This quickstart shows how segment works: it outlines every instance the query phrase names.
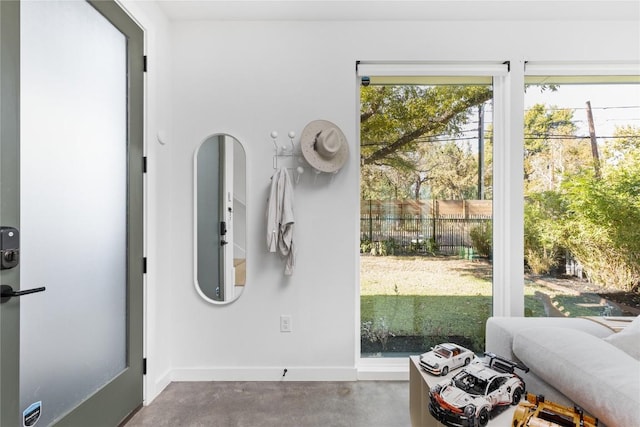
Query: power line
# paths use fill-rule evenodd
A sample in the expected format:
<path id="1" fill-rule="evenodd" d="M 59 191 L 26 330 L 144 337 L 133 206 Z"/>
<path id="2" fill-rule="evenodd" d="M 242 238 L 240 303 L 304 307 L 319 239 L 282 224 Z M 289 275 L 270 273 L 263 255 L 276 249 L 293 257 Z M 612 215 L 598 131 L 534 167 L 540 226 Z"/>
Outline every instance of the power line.
<path id="1" fill-rule="evenodd" d="M 541 135 L 532 134 L 528 135 L 524 135 L 524 139 L 541 139 L 552 140 L 573 139 L 590 139 L 590 136 L 566 135 Z M 596 139 L 622 139 L 633 138 L 633 136 L 597 136 Z"/>
<path id="2" fill-rule="evenodd" d="M 542 139 L 547 140 L 565 140 L 569 139 L 580 140 L 590 139 L 590 136 L 571 135 L 557 135 L 535 134 L 525 134 L 523 139 L 528 140 Z M 423 139 L 419 138 L 414 141 L 417 143 L 443 143 L 463 141 L 477 141 L 479 137 L 458 137 L 443 139 L 435 139 L 435 136 L 431 136 Z M 622 139 L 633 138 L 633 136 L 597 136 L 597 139 Z M 387 142 L 380 142 L 378 143 L 367 143 L 361 145 L 364 147 L 387 146 L 391 144 Z"/>
<path id="3" fill-rule="evenodd" d="M 550 106 L 546 106 L 546 104 L 541 104 L 545 106 L 544 110 L 548 112 L 548 111 L 571 110 L 575 111 L 580 110 L 586 110 L 586 107 L 568 107 Z M 596 107 L 592 107 L 592 110 L 605 110 L 626 109 L 640 109 L 640 105 L 636 106 L 630 105 L 625 106 L 612 106 Z M 527 112 L 532 110 L 535 108 L 531 107 L 524 110 Z M 541 105 L 540 103 L 535 105 Z"/>

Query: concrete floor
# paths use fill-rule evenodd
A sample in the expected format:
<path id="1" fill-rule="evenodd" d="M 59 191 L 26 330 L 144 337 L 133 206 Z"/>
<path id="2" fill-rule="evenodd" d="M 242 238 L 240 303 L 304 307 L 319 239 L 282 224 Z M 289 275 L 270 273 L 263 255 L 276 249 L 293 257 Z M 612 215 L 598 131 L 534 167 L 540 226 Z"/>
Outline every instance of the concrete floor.
<path id="1" fill-rule="evenodd" d="M 405 427 L 410 426 L 409 406 L 409 383 L 405 381 L 362 381 L 358 382 L 178 382 L 170 384 L 149 406 L 143 408 L 126 423 L 125 427 L 151 426 L 194 427 Z"/>

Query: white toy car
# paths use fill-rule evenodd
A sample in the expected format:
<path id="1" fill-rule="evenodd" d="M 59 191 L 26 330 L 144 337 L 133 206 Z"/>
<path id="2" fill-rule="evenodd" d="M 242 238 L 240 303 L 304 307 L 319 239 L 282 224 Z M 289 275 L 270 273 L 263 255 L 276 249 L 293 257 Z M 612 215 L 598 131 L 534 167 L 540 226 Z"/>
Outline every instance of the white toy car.
<path id="1" fill-rule="evenodd" d="M 525 391 L 525 384 L 521 378 L 513 373 L 515 367 L 527 371 L 529 369 L 525 367 L 507 360 L 493 354 L 487 354 L 489 363 L 475 363 L 466 367 L 451 379 L 436 385 L 430 391 L 429 410 L 432 416 L 442 423 L 448 426 L 483 427 L 487 425 L 492 414 L 497 408 L 512 405 L 517 405 Z"/>
<path id="2" fill-rule="evenodd" d="M 427 352 L 420 355 L 420 366 L 426 371 L 434 375 L 440 375 L 444 376 L 454 369 L 469 365 L 476 357 L 474 353 L 470 350 L 453 343 L 443 343 L 437 345 Z"/>

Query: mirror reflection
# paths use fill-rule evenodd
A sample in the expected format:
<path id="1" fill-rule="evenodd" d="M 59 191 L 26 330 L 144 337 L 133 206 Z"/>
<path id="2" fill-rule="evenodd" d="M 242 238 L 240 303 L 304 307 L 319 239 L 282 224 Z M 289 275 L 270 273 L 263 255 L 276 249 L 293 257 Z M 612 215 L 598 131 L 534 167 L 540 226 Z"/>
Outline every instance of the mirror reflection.
<path id="1" fill-rule="evenodd" d="M 228 303 L 234 301 L 243 292 L 246 276 L 246 158 L 242 144 L 233 136 L 225 134 L 216 134 L 207 138 L 196 151 L 194 168 L 195 172 L 195 286 L 200 295 L 210 303 Z"/>

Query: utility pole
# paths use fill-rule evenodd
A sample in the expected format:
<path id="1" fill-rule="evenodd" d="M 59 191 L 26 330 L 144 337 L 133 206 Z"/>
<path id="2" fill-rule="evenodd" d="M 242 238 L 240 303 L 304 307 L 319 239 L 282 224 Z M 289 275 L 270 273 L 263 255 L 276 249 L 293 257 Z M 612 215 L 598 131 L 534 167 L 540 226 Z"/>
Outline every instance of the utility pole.
<path id="1" fill-rule="evenodd" d="M 483 201 L 484 197 L 484 187 L 483 183 L 484 171 L 484 104 L 480 104 L 478 108 L 478 119 L 479 123 L 478 132 L 478 199 Z"/>
<path id="2" fill-rule="evenodd" d="M 592 153 L 594 165 L 595 174 L 596 178 L 601 178 L 600 167 L 600 162 L 598 149 L 596 136 L 594 123 L 590 101 L 587 101 L 586 104 L 587 117 L 588 121 Z"/>

